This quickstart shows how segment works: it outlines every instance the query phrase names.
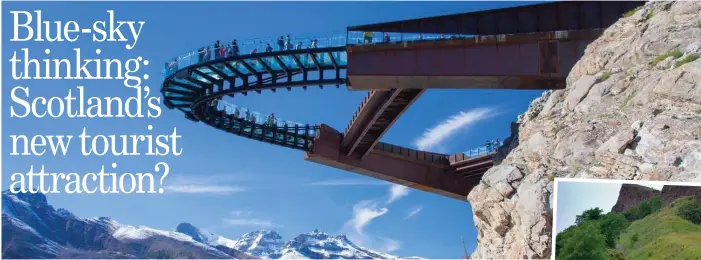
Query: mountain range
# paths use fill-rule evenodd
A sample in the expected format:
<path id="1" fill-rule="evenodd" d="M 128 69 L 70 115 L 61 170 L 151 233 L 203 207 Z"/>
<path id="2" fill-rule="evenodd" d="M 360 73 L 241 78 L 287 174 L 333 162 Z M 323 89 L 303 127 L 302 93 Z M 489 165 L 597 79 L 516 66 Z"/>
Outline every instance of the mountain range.
<path id="1" fill-rule="evenodd" d="M 45 194 L 17 193 L 17 195 L 5 190 L 2 194 L 2 258 L 154 258 L 261 259 L 301 259 L 358 258 L 395 259 L 399 257 L 364 248 L 353 243 L 344 235 L 333 236 L 317 230 L 305 234 L 301 234 L 286 242 L 277 232 L 270 230 L 263 230 L 246 233 L 236 240 L 201 230 L 189 223 L 181 223 L 172 231 L 159 230 L 144 226 L 137 226 L 122 224 L 108 217 L 103 217 L 80 219 L 66 209 L 56 209 L 48 204 Z"/>

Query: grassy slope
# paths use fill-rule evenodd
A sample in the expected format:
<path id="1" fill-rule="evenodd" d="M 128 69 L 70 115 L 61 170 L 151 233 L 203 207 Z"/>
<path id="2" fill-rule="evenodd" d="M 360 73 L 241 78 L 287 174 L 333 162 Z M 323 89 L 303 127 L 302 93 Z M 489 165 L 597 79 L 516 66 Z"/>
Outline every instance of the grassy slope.
<path id="1" fill-rule="evenodd" d="M 625 255 L 629 259 L 701 259 L 701 226 L 692 223 L 676 216 L 676 206 L 663 208 L 660 212 L 652 214 L 641 220 L 633 222 L 620 237 L 619 243 L 625 248 Z M 679 203 L 690 198 L 682 198 L 673 205 L 679 205 Z M 634 243 L 631 238 L 637 233 L 638 240 Z"/>

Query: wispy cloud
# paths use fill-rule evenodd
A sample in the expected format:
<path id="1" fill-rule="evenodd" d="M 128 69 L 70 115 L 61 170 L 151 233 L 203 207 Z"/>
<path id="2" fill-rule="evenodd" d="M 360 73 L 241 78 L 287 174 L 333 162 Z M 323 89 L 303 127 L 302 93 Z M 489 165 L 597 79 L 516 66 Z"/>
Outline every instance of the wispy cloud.
<path id="1" fill-rule="evenodd" d="M 413 217 L 418 214 L 418 213 L 422 211 L 423 207 L 422 205 L 417 205 L 419 206 L 414 206 L 409 212 L 406 217 L 406 219 L 412 218 Z"/>
<path id="2" fill-rule="evenodd" d="M 398 250 L 401 247 L 399 241 L 374 235 L 372 232 L 366 232 L 366 228 L 370 225 L 372 221 L 388 213 L 389 209 L 381 205 L 382 201 L 380 200 L 365 200 L 359 202 L 354 205 L 352 218 L 345 223 L 342 228 L 341 233 L 345 233 L 350 240 L 359 245 L 385 252 L 390 252 Z"/>
<path id="3" fill-rule="evenodd" d="M 230 226 L 248 226 L 263 227 L 268 228 L 277 227 L 269 220 L 254 219 L 242 218 L 226 218 L 224 219 L 223 220 L 224 224 Z"/>
<path id="4" fill-rule="evenodd" d="M 336 179 L 334 180 L 326 180 L 313 182 L 309 183 L 309 185 L 316 186 L 360 186 L 381 185 L 387 185 L 387 183 L 386 182 L 370 180 L 345 179 Z"/>
<path id="5" fill-rule="evenodd" d="M 408 195 L 409 191 L 409 188 L 405 186 L 396 184 L 394 184 L 390 187 L 389 194 L 389 198 L 386 203 L 390 204 Z"/>
<path id="6" fill-rule="evenodd" d="M 253 212 L 249 210 L 243 211 L 245 210 L 234 210 L 236 211 L 232 211 L 229 213 L 233 216 L 249 216 L 253 214 Z"/>
<path id="7" fill-rule="evenodd" d="M 207 194 L 216 195 L 228 195 L 233 193 L 246 191 L 248 189 L 240 185 L 241 180 L 247 178 L 243 175 L 231 174 L 214 174 L 210 175 L 204 174 L 179 174 L 171 178 L 169 178 L 164 181 L 166 183 L 163 187 L 167 193 Z"/>
<path id="8" fill-rule="evenodd" d="M 405 186 L 396 184 L 392 184 L 389 188 L 386 201 L 382 198 L 378 198 L 370 200 L 364 200 L 357 203 L 353 206 L 353 214 L 350 220 L 344 223 L 341 232 L 346 234 L 348 238 L 358 245 L 369 247 L 384 252 L 391 252 L 400 249 L 400 242 L 392 239 L 366 233 L 366 229 L 374 219 L 381 217 L 389 212 L 387 206 L 409 194 L 409 188 Z"/>
<path id="9" fill-rule="evenodd" d="M 378 238 L 383 241 L 383 244 L 379 247 L 380 251 L 390 253 L 399 249 L 400 249 L 401 245 L 400 245 L 399 241 L 394 240 L 389 238 Z"/>
<path id="10" fill-rule="evenodd" d="M 233 183 L 238 183 L 242 182 L 255 180 L 255 175 L 246 173 L 210 173 L 204 174 L 186 173 L 182 173 L 176 175 L 172 177 L 168 177 L 165 181 L 169 183 L 176 183 L 199 184 L 210 184 Z"/>
<path id="11" fill-rule="evenodd" d="M 417 148 L 421 150 L 427 150 L 438 147 L 447 139 L 458 132 L 460 130 L 475 124 L 479 121 L 493 117 L 497 114 L 495 110 L 491 108 L 478 108 L 467 111 L 462 111 L 457 114 L 452 116 L 430 129 L 428 129 L 414 142 Z"/>
<path id="12" fill-rule="evenodd" d="M 357 203 L 353 208 L 353 215 L 351 219 L 344 224 L 344 228 L 349 228 L 357 234 L 361 239 L 365 236 L 364 232 L 364 228 L 369 225 L 372 220 L 387 213 L 388 209 L 385 207 L 380 207 L 376 201 L 370 200 L 365 200 Z"/>
<path id="13" fill-rule="evenodd" d="M 196 184 L 192 185 L 172 185 L 164 186 L 165 192 L 178 193 L 203 194 L 203 193 L 214 194 L 228 194 L 245 191 L 245 188 L 236 186 L 222 185 L 199 185 Z"/>

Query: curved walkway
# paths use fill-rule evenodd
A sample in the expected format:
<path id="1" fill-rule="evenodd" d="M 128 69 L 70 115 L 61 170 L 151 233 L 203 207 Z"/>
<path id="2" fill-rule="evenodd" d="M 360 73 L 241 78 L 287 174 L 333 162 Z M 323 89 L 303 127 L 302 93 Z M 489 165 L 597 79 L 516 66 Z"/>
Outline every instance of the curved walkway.
<path id="1" fill-rule="evenodd" d="M 238 53 L 230 44 L 217 48 L 210 46 L 186 54 L 169 62 L 166 66 L 164 74 L 165 78 L 162 89 L 166 107 L 180 109 L 189 120 L 200 121 L 222 130 L 253 139 L 302 150 L 308 150 L 319 126 L 315 125 L 302 124 L 276 118 L 272 115 L 266 115 L 226 103 L 221 99 L 225 96 L 245 95 L 253 91 L 260 93 L 264 90 L 275 91 L 283 87 L 289 90 L 294 87 L 300 87 L 332 85 L 339 86 L 346 83 L 346 78 L 340 75 L 347 65 L 345 46 L 326 47 L 320 46 L 318 39 L 315 44 L 305 48 L 284 48 L 276 51 L 258 52 L 257 45 L 239 45 Z M 252 53 L 240 54 L 250 48 Z"/>
<path id="2" fill-rule="evenodd" d="M 290 40 L 282 38 L 282 45 L 272 46 L 276 41 L 253 40 L 227 43 L 219 43 L 188 52 L 166 63 L 163 75 L 165 77 L 161 91 L 164 96 L 164 103 L 168 108 L 181 110 L 191 121 L 201 121 L 218 129 L 241 136 L 290 148 L 308 151 L 311 147 L 319 125 L 303 124 L 277 118 L 273 115 L 262 114 L 224 101 L 223 96 L 246 95 L 250 92 L 260 93 L 264 90 L 275 92 L 280 89 L 290 90 L 294 87 L 300 87 L 334 85 L 338 87 L 347 82 L 344 71 L 347 67 L 346 36 L 343 37 L 309 38 Z M 389 38 L 376 37 L 368 42 L 375 44 L 379 39 L 388 42 L 444 39 L 440 35 L 408 38 L 388 34 Z M 496 149 L 479 148 L 468 153 L 469 157 L 479 156 L 491 153 Z M 349 37 L 359 43 L 362 36 Z"/>

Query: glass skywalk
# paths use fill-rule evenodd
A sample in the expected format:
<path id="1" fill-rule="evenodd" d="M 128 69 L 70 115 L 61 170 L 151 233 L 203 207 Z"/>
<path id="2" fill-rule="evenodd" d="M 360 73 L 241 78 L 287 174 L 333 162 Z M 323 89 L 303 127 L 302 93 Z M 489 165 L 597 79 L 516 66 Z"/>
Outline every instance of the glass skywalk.
<path id="1" fill-rule="evenodd" d="M 333 64 L 327 53 L 303 54 L 297 54 L 300 64 L 295 62 L 291 52 L 304 52 L 303 50 L 346 46 L 351 45 L 380 44 L 459 39 L 474 38 L 472 35 L 450 34 L 389 33 L 377 32 L 361 32 L 349 31 L 346 35 L 317 37 L 293 37 L 289 35 L 275 39 L 257 39 L 216 43 L 193 50 L 180 55 L 165 64 L 164 77 L 168 77 L 179 70 L 192 65 L 223 59 L 239 57 L 246 58 L 257 73 L 264 73 L 266 68 L 260 63 L 261 61 L 274 70 L 282 70 L 284 66 L 293 70 L 302 67 L 311 68 L 316 65 L 310 55 L 315 55 L 316 60 L 323 65 L 329 66 Z M 342 66 L 347 65 L 346 50 L 333 53 L 335 61 Z M 244 74 L 252 74 L 249 68 L 235 64 L 230 64 Z M 277 57 L 255 58 L 250 59 L 246 57 L 267 56 L 265 53 L 275 53 Z"/>
<path id="2" fill-rule="evenodd" d="M 212 114 L 207 123 L 227 131 L 259 140 L 304 150 L 309 148 L 319 126 L 304 124 L 276 118 L 271 114 L 264 114 L 234 105 L 222 100 L 221 94 L 216 94 L 227 88 L 224 95 L 232 95 L 239 92 L 260 91 L 267 86 L 272 89 L 289 86 L 307 86 L 305 82 L 290 82 L 293 78 L 306 80 L 309 72 L 320 73 L 310 78 L 318 77 L 325 70 L 336 70 L 336 78 L 339 70 L 345 70 L 348 64 L 346 46 L 359 45 L 393 44 L 411 42 L 436 41 L 472 38 L 467 35 L 411 34 L 372 32 L 348 32 L 343 36 L 319 37 L 296 37 L 286 36 L 267 40 L 259 39 L 240 41 L 235 40 L 228 43 L 219 42 L 184 53 L 166 63 L 163 73 L 165 80 L 162 91 L 168 104 L 172 105 L 184 112 L 188 118 L 204 120 L 195 116 L 194 105 L 206 97 L 205 110 Z M 503 144 L 498 142 L 489 145 L 469 150 L 463 154 L 471 158 L 490 154 Z M 276 86 L 270 83 L 288 80 Z M 224 86 L 223 81 L 229 82 Z"/>
<path id="3" fill-rule="evenodd" d="M 215 124 L 227 131 L 256 139 L 279 144 L 285 146 L 307 150 L 312 141 L 316 134 L 318 127 L 277 118 L 273 115 L 262 114 L 242 107 L 237 106 L 222 100 L 219 100 L 209 105 L 216 112 L 221 112 L 226 115 L 217 117 Z"/>

